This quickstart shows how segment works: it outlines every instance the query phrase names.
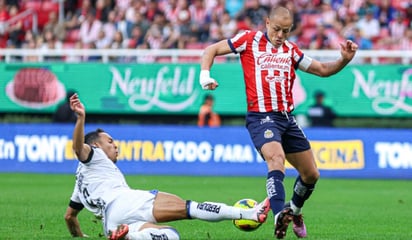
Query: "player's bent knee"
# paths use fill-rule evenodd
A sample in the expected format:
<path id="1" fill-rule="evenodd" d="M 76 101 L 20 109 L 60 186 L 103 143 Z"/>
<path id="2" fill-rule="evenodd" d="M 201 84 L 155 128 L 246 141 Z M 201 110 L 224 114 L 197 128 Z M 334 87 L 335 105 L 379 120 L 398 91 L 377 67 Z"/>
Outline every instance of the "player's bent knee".
<path id="1" fill-rule="evenodd" d="M 162 239 L 175 240 L 179 240 L 180 236 L 176 229 L 169 227 L 165 228 L 146 228 L 140 231 L 136 232 L 129 232 L 128 237 L 128 239 L 133 240 L 143 240 Z"/>
<path id="2" fill-rule="evenodd" d="M 319 178 L 320 178 L 320 174 L 319 171 L 315 171 L 309 175 L 308 178 L 308 183 L 316 183 Z"/>

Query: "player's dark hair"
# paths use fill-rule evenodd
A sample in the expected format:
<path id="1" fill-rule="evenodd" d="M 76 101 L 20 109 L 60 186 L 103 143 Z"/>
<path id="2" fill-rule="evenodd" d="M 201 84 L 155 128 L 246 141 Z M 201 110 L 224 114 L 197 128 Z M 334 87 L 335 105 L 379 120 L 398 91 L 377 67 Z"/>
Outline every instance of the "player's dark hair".
<path id="1" fill-rule="evenodd" d="M 90 132 L 85 135 L 84 139 L 84 143 L 89 144 L 91 144 L 97 141 L 100 136 L 99 134 L 105 132 L 103 129 L 99 128 L 98 128 L 94 131 Z"/>

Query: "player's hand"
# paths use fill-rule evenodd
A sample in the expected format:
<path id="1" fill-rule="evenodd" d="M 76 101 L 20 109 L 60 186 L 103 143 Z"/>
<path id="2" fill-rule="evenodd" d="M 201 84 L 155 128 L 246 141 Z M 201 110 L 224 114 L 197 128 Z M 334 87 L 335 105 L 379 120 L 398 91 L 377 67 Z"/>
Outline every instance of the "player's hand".
<path id="1" fill-rule="evenodd" d="M 84 106 L 81 102 L 79 98 L 77 93 L 70 97 L 70 108 L 79 116 L 85 116 L 85 110 Z"/>
<path id="2" fill-rule="evenodd" d="M 201 70 L 200 76 L 199 80 L 200 84 L 204 90 L 213 90 L 217 88 L 218 86 L 218 84 L 215 79 L 211 78 L 208 70 Z"/>
<path id="3" fill-rule="evenodd" d="M 358 49 L 358 45 L 350 40 L 346 40 L 346 42 L 344 43 L 340 43 L 341 49 L 341 54 L 343 58 L 344 59 L 349 61 L 352 60 L 355 54 Z"/>

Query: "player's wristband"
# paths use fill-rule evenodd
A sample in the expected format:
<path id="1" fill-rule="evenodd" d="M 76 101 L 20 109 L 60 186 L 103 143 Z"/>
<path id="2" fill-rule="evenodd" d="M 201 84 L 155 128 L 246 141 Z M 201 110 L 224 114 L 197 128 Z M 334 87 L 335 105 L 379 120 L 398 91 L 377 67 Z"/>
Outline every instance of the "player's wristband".
<path id="1" fill-rule="evenodd" d="M 200 78 L 206 78 L 204 79 L 210 78 L 210 71 L 208 70 L 201 70 L 200 74 Z"/>
<path id="2" fill-rule="evenodd" d="M 207 85 L 215 82 L 215 80 L 211 78 L 210 77 L 210 71 L 208 70 L 201 70 L 200 75 L 199 81 L 201 86 L 202 86 L 203 89 L 208 89 Z"/>

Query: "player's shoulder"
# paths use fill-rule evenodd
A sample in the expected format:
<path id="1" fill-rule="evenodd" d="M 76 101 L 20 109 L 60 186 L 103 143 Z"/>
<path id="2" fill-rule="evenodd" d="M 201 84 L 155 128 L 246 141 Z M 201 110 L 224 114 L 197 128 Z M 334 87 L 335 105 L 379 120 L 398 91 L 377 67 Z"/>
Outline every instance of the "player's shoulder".
<path id="1" fill-rule="evenodd" d="M 299 49 L 299 46 L 294 42 L 287 40 L 285 40 L 284 44 L 290 48 L 297 49 Z"/>
<path id="2" fill-rule="evenodd" d="M 88 156 L 86 161 L 82 162 L 85 163 L 96 162 L 96 160 L 101 159 L 103 159 L 105 155 L 104 151 L 100 148 L 95 146 L 88 145 L 90 146 L 90 152 Z"/>
<path id="3" fill-rule="evenodd" d="M 265 42 L 265 43 L 269 41 L 265 32 L 259 31 L 250 31 L 249 34 L 248 39 L 251 41 L 260 41 Z"/>

